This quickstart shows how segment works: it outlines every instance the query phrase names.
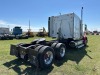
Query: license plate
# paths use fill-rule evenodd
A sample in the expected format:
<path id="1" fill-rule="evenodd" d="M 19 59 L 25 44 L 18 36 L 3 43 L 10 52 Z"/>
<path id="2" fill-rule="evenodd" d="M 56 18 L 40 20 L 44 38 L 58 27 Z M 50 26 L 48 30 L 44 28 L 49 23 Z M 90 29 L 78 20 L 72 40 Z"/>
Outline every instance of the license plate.
<path id="1" fill-rule="evenodd" d="M 21 55 L 21 58 L 24 59 L 24 55 Z"/>

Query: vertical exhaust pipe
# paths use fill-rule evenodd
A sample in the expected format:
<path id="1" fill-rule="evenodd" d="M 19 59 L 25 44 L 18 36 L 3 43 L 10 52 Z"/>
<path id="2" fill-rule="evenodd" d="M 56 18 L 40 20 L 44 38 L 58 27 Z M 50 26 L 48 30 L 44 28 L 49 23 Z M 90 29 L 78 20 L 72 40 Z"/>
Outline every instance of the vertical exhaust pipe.
<path id="1" fill-rule="evenodd" d="M 83 36 L 83 6 L 81 9 L 81 19 L 80 30 L 80 35 L 82 39 Z"/>
<path id="2" fill-rule="evenodd" d="M 83 6 L 81 9 L 81 24 L 83 24 Z"/>

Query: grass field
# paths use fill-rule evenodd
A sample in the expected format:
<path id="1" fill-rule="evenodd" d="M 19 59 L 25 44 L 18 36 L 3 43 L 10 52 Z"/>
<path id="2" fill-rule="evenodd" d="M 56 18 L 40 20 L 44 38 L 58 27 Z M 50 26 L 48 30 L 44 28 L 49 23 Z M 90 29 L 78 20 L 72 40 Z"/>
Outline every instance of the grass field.
<path id="1" fill-rule="evenodd" d="M 0 75 L 100 75 L 100 36 L 93 35 L 89 36 L 88 37 L 88 46 L 85 48 L 78 49 L 76 50 L 72 50 L 67 52 L 65 58 L 62 60 L 61 61 L 55 60 L 54 64 L 49 68 L 45 70 L 37 70 L 36 67 L 30 65 L 29 63 L 22 60 L 17 59 L 15 56 L 12 56 L 8 53 L 10 53 L 10 44 L 17 44 L 23 42 L 27 43 L 31 42 L 31 41 L 36 38 L 34 38 L 19 40 L 0 40 Z M 52 38 L 47 38 L 45 39 L 49 40 Z"/>

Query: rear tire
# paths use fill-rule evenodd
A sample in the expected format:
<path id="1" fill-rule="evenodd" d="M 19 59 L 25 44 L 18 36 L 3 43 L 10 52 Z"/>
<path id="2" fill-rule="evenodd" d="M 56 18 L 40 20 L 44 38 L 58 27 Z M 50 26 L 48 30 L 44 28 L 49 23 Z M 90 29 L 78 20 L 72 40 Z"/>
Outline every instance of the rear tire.
<path id="1" fill-rule="evenodd" d="M 54 51 L 51 47 L 47 46 L 45 46 L 41 48 L 39 52 L 39 67 L 43 69 L 45 69 L 51 66 L 54 60 Z"/>
<path id="2" fill-rule="evenodd" d="M 39 67 L 39 61 L 40 63 L 39 58 L 39 52 L 42 47 L 44 47 L 44 45 L 41 45 L 37 46 L 34 50 L 30 50 L 29 53 L 29 59 L 31 64 L 37 66 L 35 67 Z"/>
<path id="3" fill-rule="evenodd" d="M 52 43 L 54 44 L 50 47 L 54 48 L 55 54 L 55 58 L 58 59 L 63 59 L 66 53 L 66 46 L 64 44 L 60 43 L 56 44 L 58 43 Z"/>
<path id="4" fill-rule="evenodd" d="M 55 50 L 55 48 L 58 43 L 54 43 L 50 46 Z"/>

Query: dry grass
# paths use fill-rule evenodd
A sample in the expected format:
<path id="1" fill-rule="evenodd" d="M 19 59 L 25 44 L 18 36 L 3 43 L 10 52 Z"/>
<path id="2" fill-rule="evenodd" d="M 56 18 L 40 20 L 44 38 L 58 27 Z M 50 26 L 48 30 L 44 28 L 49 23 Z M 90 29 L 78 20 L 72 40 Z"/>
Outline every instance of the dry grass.
<path id="1" fill-rule="evenodd" d="M 78 49 L 72 50 L 67 52 L 65 58 L 62 60 L 61 61 L 55 60 L 54 64 L 49 68 L 45 70 L 37 70 L 36 67 L 32 66 L 27 62 L 18 59 L 14 56 L 9 55 L 10 49 L 10 44 L 16 44 L 22 42 L 28 43 L 32 41 L 34 39 L 38 37 L 28 39 L 20 40 L 6 40 L 4 41 L 0 40 L 0 46 L 1 44 L 0 49 L 0 75 L 100 75 L 100 36 L 93 35 L 95 36 L 88 36 L 89 42 L 88 41 L 88 46 L 85 48 Z M 47 40 L 51 40 L 52 39 L 47 37 L 46 36 Z"/>

